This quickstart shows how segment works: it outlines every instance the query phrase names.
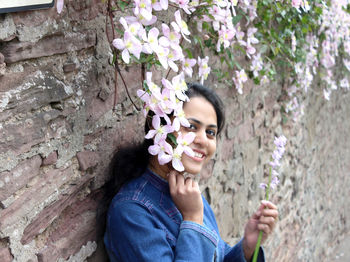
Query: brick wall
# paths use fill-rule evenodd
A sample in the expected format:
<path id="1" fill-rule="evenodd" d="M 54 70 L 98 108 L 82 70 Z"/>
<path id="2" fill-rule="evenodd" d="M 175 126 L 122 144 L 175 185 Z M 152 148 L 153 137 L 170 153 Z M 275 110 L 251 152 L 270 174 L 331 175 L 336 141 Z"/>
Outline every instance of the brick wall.
<path id="1" fill-rule="evenodd" d="M 114 71 L 109 64 L 111 53 L 106 35 L 105 7 L 100 0 L 82 1 L 67 1 L 62 14 L 58 15 L 54 9 L 7 14 L 0 14 L 0 255 L 1 261 L 95 261 L 105 261 L 105 255 L 99 237 L 95 219 L 100 197 L 99 190 L 106 178 L 105 171 L 113 151 L 127 141 L 139 140 L 142 136 L 143 116 L 135 111 L 123 87 L 121 80 L 117 80 L 117 105 L 113 112 L 114 92 Z M 280 104 L 281 89 L 277 84 L 267 88 L 248 86 L 243 95 L 238 95 L 233 88 L 222 88 L 210 79 L 207 84 L 217 87 L 226 104 L 227 125 L 218 143 L 217 154 L 202 175 L 201 187 L 215 211 L 223 238 L 232 243 L 241 237 L 245 221 L 257 206 L 262 193 L 258 186 L 263 179 L 264 167 L 273 148 L 272 142 L 274 135 L 284 133 L 288 139 L 287 154 L 283 161 L 280 188 L 272 194 L 280 209 L 280 219 L 274 236 L 265 244 L 268 258 L 279 257 L 278 261 L 319 261 L 330 261 L 333 246 L 349 231 L 350 145 L 348 134 L 350 127 L 350 95 L 340 90 L 334 93 L 330 102 L 325 102 L 320 94 L 311 94 L 306 102 L 306 114 L 300 122 L 281 125 Z M 131 94 L 135 97 L 136 90 L 141 87 L 141 68 L 135 67 L 123 72 Z"/>

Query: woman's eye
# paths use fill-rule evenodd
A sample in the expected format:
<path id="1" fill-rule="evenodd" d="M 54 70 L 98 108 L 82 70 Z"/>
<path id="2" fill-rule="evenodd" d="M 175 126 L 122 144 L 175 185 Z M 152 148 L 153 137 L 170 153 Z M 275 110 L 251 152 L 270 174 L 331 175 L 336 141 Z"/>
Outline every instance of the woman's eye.
<path id="1" fill-rule="evenodd" d="M 195 125 L 191 124 L 190 125 L 188 128 L 188 129 L 193 130 L 196 128 Z"/>
<path id="2" fill-rule="evenodd" d="M 216 131 L 212 130 L 207 130 L 207 134 L 210 136 L 215 137 L 216 135 Z"/>

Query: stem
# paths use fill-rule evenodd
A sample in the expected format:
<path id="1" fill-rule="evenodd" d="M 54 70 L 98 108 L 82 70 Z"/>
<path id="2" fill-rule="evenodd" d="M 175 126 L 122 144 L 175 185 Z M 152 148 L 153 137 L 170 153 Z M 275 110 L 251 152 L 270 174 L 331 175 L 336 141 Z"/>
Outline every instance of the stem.
<path id="1" fill-rule="evenodd" d="M 257 257 L 259 252 L 261 241 L 262 241 L 263 231 L 260 231 L 259 234 L 257 243 L 255 249 L 252 262 L 256 262 L 257 261 Z M 272 178 L 272 167 L 270 166 L 269 172 L 269 176 L 268 183 L 265 194 L 265 198 L 268 202 L 269 199 L 269 196 L 270 186 Z"/>

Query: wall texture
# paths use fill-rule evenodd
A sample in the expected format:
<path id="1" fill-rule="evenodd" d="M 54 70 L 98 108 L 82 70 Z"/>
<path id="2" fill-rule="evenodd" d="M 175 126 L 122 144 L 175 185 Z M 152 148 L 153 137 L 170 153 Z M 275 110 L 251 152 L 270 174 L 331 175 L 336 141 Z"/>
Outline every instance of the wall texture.
<path id="1" fill-rule="evenodd" d="M 100 0 L 67 1 L 62 14 L 58 15 L 54 9 L 7 14 L 0 14 L 0 260 L 4 262 L 15 261 L 105 261 L 105 256 L 95 219 L 100 197 L 99 189 L 106 179 L 106 168 L 113 151 L 124 143 L 140 139 L 142 135 L 143 116 L 135 110 L 127 96 L 121 81 L 117 80 L 117 105 L 113 111 L 114 93 L 114 71 L 109 64 L 111 53 L 105 30 L 106 26 L 105 7 Z M 244 224 L 251 213 L 256 209 L 263 194 L 258 186 L 262 179 L 273 148 L 273 136 L 283 134 L 288 138 L 287 151 L 281 170 L 281 185 L 272 195 L 280 210 L 280 218 L 274 234 L 265 245 L 267 256 L 272 261 L 333 261 L 332 248 L 349 233 L 350 205 L 350 138 L 350 94 L 340 90 L 332 94 L 331 101 L 326 103 L 315 87 L 305 102 L 305 115 L 297 124 L 290 121 L 282 125 L 279 101 L 283 99 L 279 85 L 262 88 L 251 85 L 244 90 L 244 95 L 238 95 L 233 88 L 221 88 L 210 80 L 206 83 L 217 88 L 224 100 L 228 117 L 226 127 L 218 143 L 217 154 L 202 175 L 201 188 L 214 209 L 223 238 L 232 244 L 242 236 Z M 141 86 L 141 70 L 137 66 L 123 72 L 132 97 Z"/>

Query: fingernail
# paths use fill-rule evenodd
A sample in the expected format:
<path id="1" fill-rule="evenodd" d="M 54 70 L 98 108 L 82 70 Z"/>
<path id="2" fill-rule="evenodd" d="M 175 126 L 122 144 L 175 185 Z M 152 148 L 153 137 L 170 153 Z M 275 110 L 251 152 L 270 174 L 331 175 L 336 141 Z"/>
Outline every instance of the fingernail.
<path id="1" fill-rule="evenodd" d="M 264 200 L 263 200 L 260 202 L 264 205 L 267 205 L 268 203 L 268 201 Z"/>

